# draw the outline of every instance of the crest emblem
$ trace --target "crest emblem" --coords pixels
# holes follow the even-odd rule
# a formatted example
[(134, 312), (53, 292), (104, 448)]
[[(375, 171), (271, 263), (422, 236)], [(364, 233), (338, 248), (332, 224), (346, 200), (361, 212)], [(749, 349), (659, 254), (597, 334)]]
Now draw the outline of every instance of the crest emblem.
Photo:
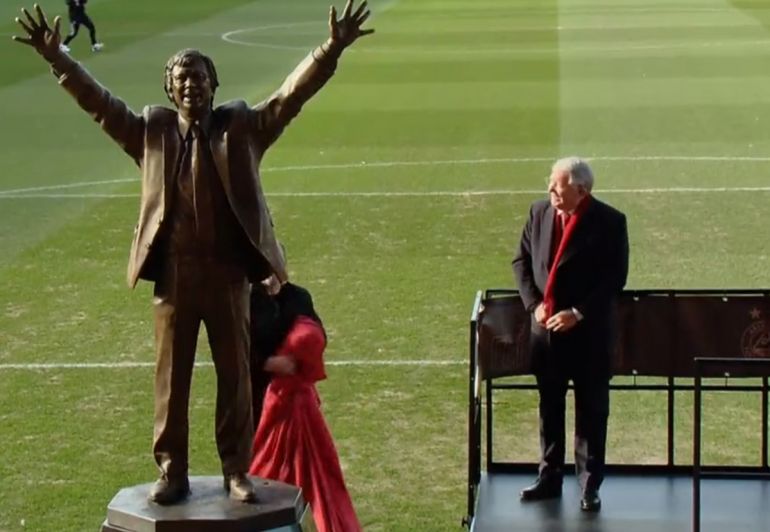
[(749, 313), (752, 320), (750, 324), (744, 331), (741, 338), (741, 349), (744, 357), (757, 358), (770, 358), (770, 322), (762, 318), (761, 311), (757, 308), (753, 308)]

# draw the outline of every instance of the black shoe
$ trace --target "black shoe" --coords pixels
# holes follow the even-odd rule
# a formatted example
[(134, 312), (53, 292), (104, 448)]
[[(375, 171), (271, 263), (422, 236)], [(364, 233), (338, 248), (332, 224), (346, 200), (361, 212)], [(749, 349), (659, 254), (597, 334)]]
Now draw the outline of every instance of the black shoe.
[(561, 479), (552, 479), (541, 477), (533, 484), (523, 489), (520, 493), (520, 497), (522, 501), (532, 501), (549, 499), (560, 498), (562, 494), (562, 483)]
[(224, 479), (224, 488), (229, 494), (230, 498), (242, 502), (253, 503), (257, 502), (256, 494), (252, 483), (248, 476), (244, 473), (234, 473), (236, 474), (226, 475)]
[(170, 505), (185, 499), (190, 493), (188, 477), (172, 478), (170, 479), (163, 474), (153, 485), (149, 494), (148, 499), (152, 502), (163, 505)]
[(598, 490), (588, 489), (583, 493), (581, 500), (580, 505), (581, 510), (587, 512), (599, 512), (601, 508), (601, 500), (599, 495)]

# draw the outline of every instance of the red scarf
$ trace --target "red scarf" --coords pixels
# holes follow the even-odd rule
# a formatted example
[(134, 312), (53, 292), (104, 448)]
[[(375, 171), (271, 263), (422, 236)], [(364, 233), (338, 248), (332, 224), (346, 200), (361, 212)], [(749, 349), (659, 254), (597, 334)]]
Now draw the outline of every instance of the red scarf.
[[(561, 234), (561, 239), (556, 249), (552, 263), (549, 272), (543, 297), (543, 301), (546, 313), (546, 319), (550, 318), (555, 312), (555, 300), (554, 291), (558, 266), (569, 241), (577, 226), (590, 201), (590, 196), (586, 196), (578, 205), (572, 215), (568, 216), (566, 224), (561, 231), (557, 230), (554, 236)], [(555, 210), (554, 220), (554, 224), (558, 224), (561, 228), (561, 223), (559, 212)]]

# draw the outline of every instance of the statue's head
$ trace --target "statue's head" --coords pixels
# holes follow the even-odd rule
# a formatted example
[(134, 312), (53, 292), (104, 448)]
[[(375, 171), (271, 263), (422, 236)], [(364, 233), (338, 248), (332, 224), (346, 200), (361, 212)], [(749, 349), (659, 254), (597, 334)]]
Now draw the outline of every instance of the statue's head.
[(178, 52), (168, 60), (165, 69), (164, 86), (167, 96), (185, 118), (190, 119), (198, 119), (207, 114), (212, 108), (214, 95), (219, 83), (213, 61), (207, 56), (195, 49), (186, 49)]

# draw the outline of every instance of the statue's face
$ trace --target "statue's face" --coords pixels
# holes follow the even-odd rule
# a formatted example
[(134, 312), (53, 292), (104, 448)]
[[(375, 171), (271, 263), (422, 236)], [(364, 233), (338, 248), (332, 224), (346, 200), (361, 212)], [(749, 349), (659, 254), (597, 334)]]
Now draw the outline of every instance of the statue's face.
[(171, 73), (171, 87), (173, 99), (180, 113), (187, 119), (200, 119), (210, 111), (213, 94), (209, 74), (204, 62), (198, 58), (194, 58), (182, 65), (174, 66)]

